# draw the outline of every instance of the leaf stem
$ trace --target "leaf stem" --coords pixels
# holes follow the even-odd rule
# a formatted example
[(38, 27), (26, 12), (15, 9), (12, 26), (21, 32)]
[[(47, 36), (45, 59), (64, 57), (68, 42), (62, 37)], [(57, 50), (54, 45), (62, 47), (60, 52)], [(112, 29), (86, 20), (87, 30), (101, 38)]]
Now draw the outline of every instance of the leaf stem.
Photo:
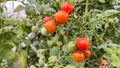
[(88, 10), (88, 0), (86, 0), (86, 6), (85, 11), (87, 14)]

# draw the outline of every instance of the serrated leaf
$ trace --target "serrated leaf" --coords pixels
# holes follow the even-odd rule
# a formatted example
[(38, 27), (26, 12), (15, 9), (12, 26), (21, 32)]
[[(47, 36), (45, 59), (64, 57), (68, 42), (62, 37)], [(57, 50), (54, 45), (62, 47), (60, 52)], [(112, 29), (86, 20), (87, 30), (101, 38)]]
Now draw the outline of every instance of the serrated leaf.
[(14, 11), (14, 12), (18, 12), (24, 10), (26, 8), (24, 6), (20, 5), (16, 7)]
[(57, 56), (50, 56), (48, 59), (49, 62), (55, 62), (57, 60)]
[(70, 51), (71, 50), (69, 50), (67, 45), (63, 45), (62, 48), (63, 51), (67, 53)]
[(111, 55), (111, 59), (113, 67), (114, 66), (118, 66), (119, 68), (120, 64), (120, 59), (115, 53)]
[(61, 51), (59, 50), (55, 47), (53, 47), (50, 51), (50, 56), (58, 56), (59, 52)]
[(110, 54), (114, 53), (114, 50), (111, 48), (107, 48), (105, 49), (108, 54)]
[(0, 48), (0, 58), (8, 60), (9, 62), (13, 62), (16, 57), (16, 54), (12, 52), (12, 50), (1, 47)]

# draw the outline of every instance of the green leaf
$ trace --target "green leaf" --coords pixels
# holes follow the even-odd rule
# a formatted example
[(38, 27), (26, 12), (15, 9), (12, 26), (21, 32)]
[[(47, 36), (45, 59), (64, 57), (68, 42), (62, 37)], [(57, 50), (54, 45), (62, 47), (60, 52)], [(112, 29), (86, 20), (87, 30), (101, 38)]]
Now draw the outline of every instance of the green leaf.
[(58, 41), (59, 37), (59, 35), (57, 34), (52, 38), (52, 42), (55, 43)]
[(0, 4), (2, 2), (4, 2), (4, 0), (0, 0)]
[(68, 65), (64, 68), (77, 68), (73, 65)]
[(24, 6), (20, 5), (16, 7), (14, 11), (14, 12), (18, 12), (24, 10), (26, 8)]
[(13, 62), (15, 60), (16, 56), (16, 54), (12, 52), (12, 50), (1, 47), (0, 48), (0, 58), (8, 60), (9, 62)]
[(63, 45), (62, 48), (63, 51), (67, 53), (70, 51), (71, 50), (69, 50), (67, 45)]
[(99, 0), (100, 3), (105, 3), (105, 0)]
[(13, 32), (4, 32), (0, 33), (0, 43), (2, 46), (2, 44), (7, 42), (5, 41), (11, 41), (12, 39), (15, 35), (15, 33)]
[(49, 62), (55, 62), (57, 60), (57, 56), (50, 56), (48, 59)]
[(110, 54), (114, 53), (114, 50), (111, 48), (107, 48), (105, 49), (108, 54)]
[(54, 48), (50, 49), (50, 56), (58, 56), (58, 55), (60, 51), (60, 49), (59, 51), (56, 47), (52, 47)]
[(27, 68), (27, 51), (23, 50), (22, 49), (18, 55), (18, 62), (21, 64), (22, 68)]
[(115, 53), (111, 55), (111, 57), (112, 65), (115, 66), (119, 67), (120, 65), (120, 57), (118, 57)]
[(52, 68), (61, 68), (63, 66), (61, 65), (57, 63), (56, 63), (54, 67)]
[[(21, 26), (22, 26), (23, 31), (29, 33), (30, 33), (31, 29), (31, 27), (27, 26), (27, 23), (29, 22), (24, 21)], [(31, 24), (31, 23), (30, 22), (30, 24)]]

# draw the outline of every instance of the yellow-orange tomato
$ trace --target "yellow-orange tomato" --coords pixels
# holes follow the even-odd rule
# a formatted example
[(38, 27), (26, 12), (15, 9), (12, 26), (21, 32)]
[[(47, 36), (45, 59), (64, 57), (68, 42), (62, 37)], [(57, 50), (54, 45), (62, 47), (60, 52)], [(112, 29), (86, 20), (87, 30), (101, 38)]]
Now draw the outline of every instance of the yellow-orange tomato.
[(108, 64), (107, 60), (102, 59), (101, 61), (100, 59), (100, 65), (103, 66), (107, 66)]
[(60, 12), (57, 12), (54, 16), (55, 21), (59, 24), (63, 24), (67, 23), (68, 19), (69, 16), (67, 12), (63, 11), (58, 11)]
[(85, 57), (84, 53), (78, 50), (79, 51), (75, 51), (72, 55), (72, 59), (73, 57), (74, 61), (78, 62), (82, 62), (85, 58)]
[(44, 24), (46, 31), (50, 33), (54, 33), (55, 32), (57, 28), (56, 23), (52, 21), (48, 21), (48, 22)]

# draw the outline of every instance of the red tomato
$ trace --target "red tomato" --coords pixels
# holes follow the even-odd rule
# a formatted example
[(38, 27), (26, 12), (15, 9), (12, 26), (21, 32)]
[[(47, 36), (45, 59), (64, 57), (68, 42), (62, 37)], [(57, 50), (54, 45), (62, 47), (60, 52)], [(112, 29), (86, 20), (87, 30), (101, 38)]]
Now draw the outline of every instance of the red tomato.
[(54, 33), (55, 32), (57, 28), (56, 23), (52, 21), (48, 21), (48, 22), (44, 24), (46, 31), (50, 33)]
[(52, 20), (52, 18), (48, 16), (47, 16), (43, 19), (43, 23), (45, 23)]
[(67, 23), (68, 19), (68, 17), (69, 17), (67, 12), (63, 11), (58, 11), (60, 12), (57, 12), (54, 16), (55, 21), (59, 24), (63, 24)]
[(74, 61), (78, 62), (82, 62), (85, 58), (85, 57), (84, 53), (78, 50), (79, 51), (75, 51), (72, 55), (72, 59), (73, 57)]
[(71, 14), (73, 12), (74, 8), (74, 7), (70, 2), (66, 2), (61, 6), (61, 10), (65, 11), (69, 14)]
[(86, 51), (85, 49), (84, 55), (85, 53), (85, 58), (90, 58), (91, 56), (91, 51), (87, 49)]
[(90, 47), (90, 43), (88, 39), (86, 38), (78, 38), (76, 41), (76, 42), (78, 49), (85, 50), (89, 48)]
[(107, 66), (108, 64), (107, 60), (102, 59), (101, 61), (100, 59), (100, 65), (103, 66)]

